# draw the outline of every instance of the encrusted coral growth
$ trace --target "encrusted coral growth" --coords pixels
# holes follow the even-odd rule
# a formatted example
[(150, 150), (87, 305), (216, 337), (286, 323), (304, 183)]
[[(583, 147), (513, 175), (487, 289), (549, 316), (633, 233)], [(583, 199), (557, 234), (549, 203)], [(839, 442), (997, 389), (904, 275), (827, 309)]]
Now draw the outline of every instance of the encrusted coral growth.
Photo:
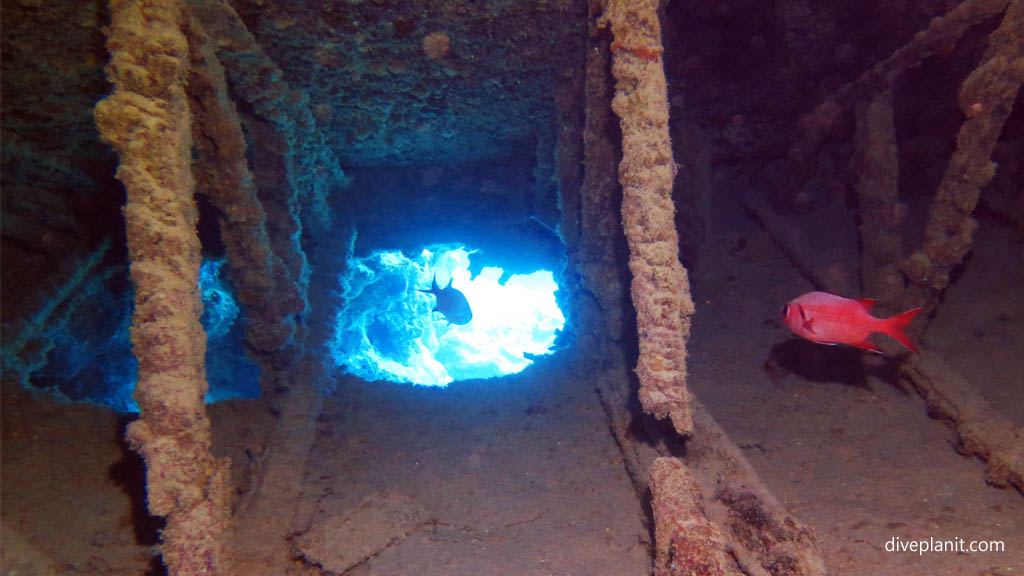
[(704, 515), (700, 488), (681, 460), (670, 457), (662, 457), (655, 460), (650, 470), (650, 486), (652, 497), (652, 506), (656, 524), (655, 538), (656, 546), (655, 576), (729, 576), (742, 574), (729, 554), (727, 541), (715, 525)]
[(184, 575), (228, 573), (227, 556), (220, 537), (229, 517), (229, 463), (216, 460), (211, 453), (210, 425), (205, 412), (204, 395), (207, 390), (204, 363), (206, 337), (200, 322), (201, 302), (197, 284), (201, 257), (196, 228), (198, 215), (192, 194), (190, 113), (184, 89), (189, 69), (188, 43), (182, 31), (184, 12), (180, 1), (113, 0), (110, 4), (111, 21), (107, 43), (112, 58), (106, 71), (115, 91), (95, 106), (95, 117), (102, 137), (113, 145), (121, 158), (117, 176), (124, 184), (128, 195), (124, 211), (131, 277), (136, 290), (131, 342), (139, 364), (136, 395), (141, 417), (129, 426), (126, 438), (146, 458), (149, 511), (168, 519), (160, 549), (171, 574)]
[[(927, 402), (929, 414), (947, 422), (959, 435), (961, 452), (968, 455), (976, 455), (987, 463), (986, 477), (989, 483), (1001, 487), (1012, 485), (1024, 492), (1024, 453), (1022, 439), (1024, 432), (1005, 416), (998, 412), (978, 390), (958, 375), (937, 355), (924, 350), (907, 358), (899, 364), (900, 373), (913, 383), (919, 394)], [(769, 233), (773, 240), (792, 261), (795, 267), (819, 289), (835, 292), (844, 292), (834, 284), (821, 279), (828, 277), (814, 268), (813, 258), (799, 248), (808, 245), (808, 241), (793, 227), (789, 227), (763, 203), (748, 203), (748, 207)], [(882, 342), (882, 347), (899, 345)], [(914, 292), (909, 288), (903, 295)]]
[(266, 121), (277, 136), (275, 144), (281, 147), (276, 152), (284, 157), (286, 174), (283, 183), (292, 197), (287, 205), (299, 216), (307, 232), (314, 235), (321, 234), (330, 228), (331, 218), (327, 197), (333, 187), (348, 185), (348, 179), (318, 128), (306, 95), (292, 89), (284, 79), (284, 73), (272, 59), (265, 54), (234, 9), (227, 2), (191, 0), (187, 3), (217, 42), (217, 53), (231, 81), (235, 96), (252, 106), (253, 112)]
[(1002, 414), (973, 386), (954, 372), (939, 355), (926, 350), (908, 359), (900, 367), (901, 374), (911, 381), (928, 406), (929, 414), (946, 421), (955, 429), (960, 443), (959, 450), (964, 454), (977, 456), (986, 462), (986, 480), (989, 484), (1003, 488), (1012, 486), (1024, 494), (1024, 428)]
[[(620, 199), (616, 174), (617, 155), (610, 99), (611, 78), (609, 72), (611, 33), (591, 25), (586, 51), (585, 73), (576, 71), (559, 93), (559, 144), (558, 153), (562, 216), (561, 232), (568, 260), (563, 285), (571, 285), (571, 308), (579, 349), (588, 353), (580, 360), (580, 369), (589, 371), (608, 416), (613, 433), (620, 443), (629, 476), (640, 498), (647, 498), (647, 462), (636, 454), (628, 432), (633, 416), (630, 407), (632, 379), (621, 339), (629, 336), (625, 329), (629, 303), (624, 296), (629, 276), (623, 264), (628, 250), (620, 225)], [(591, 23), (605, 10), (606, 1), (589, 0), (587, 4)], [(577, 104), (571, 98), (584, 99), (584, 118), (565, 112)]]
[(860, 216), (860, 236), (862, 244), (862, 275), (864, 292), (884, 302), (891, 301), (903, 291), (904, 283), (899, 264), (902, 253), (902, 241), (899, 229), (898, 158), (891, 94), (887, 91), (868, 104), (859, 104), (856, 108), (857, 115), (856, 150), (852, 165), (857, 177), (856, 187)]
[[(854, 98), (870, 98), (872, 94), (887, 90), (893, 79), (907, 68), (942, 49), (950, 49), (969, 28), (1006, 9), (999, 26), (989, 37), (989, 45), (979, 64), (960, 86), (958, 105), (966, 117), (957, 135), (956, 146), (932, 203), (922, 246), (908, 257), (901, 255), (898, 237), (894, 237), (895, 182), (896, 145), (891, 142), (891, 113), (878, 101), (859, 111), (860, 184), (865, 289), (889, 300), (889, 308), (895, 311), (922, 305), (925, 317), (938, 306), (952, 271), (970, 250), (977, 223), (971, 216), (982, 190), (994, 177), (996, 166), (991, 157), (1024, 79), (1024, 0), (967, 0), (917, 34), (913, 40), (834, 95), (807, 118), (804, 128), (826, 125), (819, 120), (836, 114)], [(998, 412), (975, 388), (954, 373), (939, 357), (923, 352), (900, 364), (901, 373), (911, 381), (929, 405), (929, 412), (949, 422), (959, 434), (963, 453), (980, 456), (987, 464), (987, 480), (994, 485), (1023, 488), (1024, 460), (1021, 456), (1019, 428)], [(775, 233), (770, 211), (760, 210), (762, 221), (798, 267), (810, 279), (818, 278), (808, 260), (793, 248), (804, 243), (798, 238)], [(798, 164), (807, 160), (825, 133), (811, 129), (790, 151), (791, 160)], [(892, 278), (893, 257), (904, 277), (898, 281)], [(905, 280), (903, 290), (895, 290)]]
[[(628, 279), (619, 263), (625, 255), (625, 245), (619, 221), (619, 200), (615, 168), (617, 155), (611, 132), (613, 118), (609, 100), (611, 81), (608, 71), (610, 34), (593, 29), (586, 54), (586, 71), (582, 86), (585, 105), (582, 139), (583, 143), (583, 179), (574, 201), (563, 204), (563, 232), (570, 261), (581, 279), (577, 315), (578, 336), (583, 349), (602, 351), (622, 338), (624, 316), (624, 287)], [(604, 2), (590, 1), (590, 14), (598, 14), (604, 7)]]
[(229, 96), (223, 69), (214, 53), (214, 49), (199, 22), (193, 18), (189, 26), (190, 49), (192, 62), (188, 88), (193, 114), (193, 131), (198, 152), (196, 174), (199, 191), (207, 195), (219, 212), (221, 235), (230, 263), (231, 279), (248, 313), (247, 343), (260, 357), (285, 352), (296, 332), (297, 316), (306, 306), (295, 283), (287, 281), (280, 258), (271, 250), (265, 222), (266, 215), (257, 197), (254, 183), (245, 158), (246, 142), (233, 102)]
[[(333, 187), (346, 185), (348, 180), (317, 127), (305, 95), (291, 89), (283, 79), (283, 72), (263, 51), (233, 8), (226, 3), (189, 1), (189, 8), (216, 41), (217, 55), (231, 83), (232, 95), (248, 105), (253, 113), (242, 116), (243, 124), (249, 135), (248, 155), (259, 199), (266, 214), (266, 229), (272, 250), (281, 259), (284, 281), (293, 283), (302, 304), (300, 315), (305, 313), (310, 270), (302, 242), (325, 232), (332, 225), (326, 198)], [(299, 323), (293, 341), (298, 348), (305, 344), (306, 327)], [(291, 354), (277, 354), (281, 368), (287, 367), (286, 359), (297, 360), (298, 352)], [(264, 379), (264, 392), (278, 386)]]
[[(261, 205), (265, 215), (265, 238), (251, 219), (259, 215), (255, 212), (237, 214), (246, 242), (269, 242), (274, 291), (260, 295), (269, 318), (280, 331), (269, 342), (276, 345), (294, 327), (290, 345), (273, 355), (274, 370), (264, 370), (261, 385), (265, 396), (272, 397), (279, 412), (276, 428), (268, 439), (266, 457), (256, 479), (257, 487), (240, 502), (230, 542), (239, 574), (279, 574), (287, 571), (291, 558), (286, 537), (299, 529), (304, 517), (289, 514), (302, 499), (304, 466), (314, 442), (322, 392), (331, 386), (320, 356), (309, 351), (322, 347), (329, 336), (330, 311), (336, 305), (329, 276), (345, 253), (331, 252), (347, 234), (334, 232), (330, 238), (320, 238), (332, 225), (325, 198), (332, 187), (346, 185), (347, 179), (317, 129), (305, 95), (293, 91), (283, 79), (283, 72), (263, 51), (233, 8), (224, 2), (188, 1), (193, 16), (208, 32), (216, 48), (216, 58), (207, 53), (199, 55), (211, 63), (218, 60), (230, 83), (231, 95), (249, 110), (239, 118), (249, 137), (247, 150), (234, 114), (223, 118), (222, 137), (235, 167), (226, 184), (238, 186), (249, 207)], [(313, 239), (321, 259), (317, 272), (324, 276), (316, 287), (310, 284), (311, 269), (302, 242)], [(250, 246), (244, 260), (253, 264), (253, 273), (263, 265), (262, 248)], [(238, 283), (241, 290), (268, 280), (256, 278)], [(228, 97), (219, 78), (215, 92), (218, 99)], [(210, 104), (202, 113), (219, 106), (218, 117), (232, 108)], [(242, 154), (247, 154), (251, 175), (246, 170)], [(254, 192), (259, 203), (249, 202)]]
[[(940, 19), (936, 18), (909, 43), (844, 87), (809, 115), (809, 119), (834, 116), (854, 98), (888, 90), (893, 79), (905, 70), (941, 49), (951, 47), (970, 27), (1006, 9), (1000, 25), (989, 37), (989, 45), (979, 64), (961, 85), (957, 102), (966, 118), (957, 135), (957, 146), (932, 203), (923, 246), (900, 263), (900, 267), (909, 283), (903, 291), (889, 296), (898, 301), (896, 308), (923, 304), (926, 314), (937, 306), (940, 293), (947, 287), (951, 270), (960, 263), (970, 248), (976, 224), (971, 215), (979, 199), (980, 191), (994, 176), (996, 167), (991, 158), (999, 136), (1012, 108), (1024, 76), (1024, 6), (1020, 0), (966, 0)], [(879, 265), (889, 267), (900, 248), (894, 221), (896, 156), (890, 106), (877, 101), (859, 113), (858, 128), (859, 151), (857, 169), (861, 180), (862, 238), (866, 248), (865, 275), (877, 276)], [(825, 132), (811, 129), (791, 151), (791, 159), (799, 163)], [(897, 283), (878, 277), (864, 280), (888, 295)], [(824, 126), (828, 123), (809, 121), (804, 127)], [(883, 276), (892, 276), (887, 267)]]
[[(666, 89), (660, 66), (648, 58), (661, 50), (652, 48), (633, 54), (638, 47), (660, 44), (654, 2), (646, 2), (640, 17), (623, 3), (611, 6), (597, 25), (609, 21), (619, 43), (614, 52), (618, 92), (610, 110), (608, 67), (611, 39), (597, 28), (591, 29), (586, 68), (586, 114), (583, 134), (585, 175), (578, 194), (573, 194), (578, 177), (571, 166), (562, 166), (563, 234), (571, 265), (581, 278), (578, 326), (588, 348), (599, 352), (587, 362), (623, 455), (628, 474), (641, 499), (653, 496), (658, 574), (739, 574), (737, 564), (750, 574), (766, 574), (765, 567), (786, 566), (789, 574), (821, 576), (825, 571), (810, 531), (788, 514), (760, 482), (740, 451), (685, 388), (685, 344), (693, 309), (685, 270), (678, 260), (671, 193), (674, 168), (668, 139)], [(617, 331), (623, 322), (621, 292), (606, 284), (625, 285), (616, 251), (621, 239), (615, 216), (616, 185), (612, 169), (616, 155), (612, 140), (611, 110), (620, 115), (624, 142), (618, 177), (625, 190), (622, 211), (634, 277), (632, 288), (642, 356), (637, 372), (644, 409), (659, 416), (671, 415), (675, 430), (689, 436), (687, 463), (669, 455), (671, 446), (681, 439), (670, 434), (655, 443), (637, 441), (630, 431), (635, 416), (631, 410), (632, 382)], [(754, 524), (736, 514), (724, 497), (742, 493), (763, 512)], [(603, 0), (588, 1), (591, 19), (606, 7)], [(574, 158), (571, 147), (561, 143), (559, 160)]]
[(616, 79), (616, 91), (611, 108), (619, 116), (623, 142), (619, 176), (623, 192), (622, 217), (630, 251), (631, 293), (637, 317), (640, 352), (637, 371), (641, 387), (639, 394), (644, 409), (659, 418), (669, 417), (678, 433), (689, 436), (692, 426), (686, 380), (686, 344), (694, 311), (687, 274), (678, 257), (678, 241), (671, 193), (676, 172), (669, 138), (667, 88), (661, 56), (662, 51), (660, 25), (657, 14), (658, 2), (654, 0), (612, 0), (600, 22), (610, 24), (618, 49), (614, 52), (612, 71)]
[[(598, 389), (610, 413), (613, 432), (621, 447), (627, 471), (642, 498), (654, 497), (656, 548), (659, 568), (664, 566), (663, 559), (671, 557), (686, 575), (685, 551), (697, 548), (710, 555), (721, 544), (744, 573), (753, 575), (786, 574), (793, 576), (823, 576), (826, 572), (824, 562), (817, 548), (814, 533), (778, 501), (759, 478), (750, 463), (697, 398), (691, 399), (694, 428), (692, 437), (686, 442), (686, 459), (682, 461), (671, 455), (672, 449), (667, 443), (637, 440), (625, 430), (630, 421), (617, 419), (614, 414), (628, 414), (629, 387), (618, 384), (626, 380), (624, 366), (594, 375)], [(694, 524), (699, 525), (701, 536), (690, 541), (682, 530)], [(713, 531), (704, 526), (704, 521), (694, 516), (696, 509), (714, 527)], [(660, 463), (656, 472), (655, 463), (663, 458), (670, 463)], [(732, 563), (719, 564), (728, 570)], [(699, 501), (693, 491), (699, 489)]]
[(752, 465), (700, 402), (696, 398), (692, 401), (694, 417), (694, 440), (688, 444), (687, 462), (702, 491), (704, 501), (717, 503), (706, 507), (705, 513), (725, 534), (730, 545), (729, 550), (746, 572), (752, 574), (770, 573), (797, 576), (823, 576), (826, 572), (824, 562), (817, 548), (813, 532), (789, 512), (771, 493), (757, 475)]
[(941, 292), (947, 287), (951, 270), (960, 263), (970, 249), (977, 223), (971, 216), (978, 201), (981, 189), (994, 177), (996, 166), (991, 160), (992, 153), (1004, 125), (1009, 116), (1024, 76), (1024, 0), (1013, 0), (1009, 5), (999, 27), (989, 36), (989, 45), (979, 64), (961, 84), (958, 100), (959, 106), (967, 117), (957, 134), (957, 145), (931, 205), (923, 248), (909, 257), (904, 268), (910, 282), (918, 286), (923, 295), (906, 294), (902, 301), (923, 301), (926, 313), (937, 307)]
[(889, 89), (893, 80), (925, 59), (943, 50), (950, 50), (969, 29), (1004, 10), (1010, 0), (965, 0), (941, 17), (933, 18), (927, 29), (918, 32), (911, 41), (897, 50), (886, 59), (863, 73), (855, 80), (843, 86), (811, 112), (804, 116), (798, 124), (796, 134), (788, 154), (791, 167), (790, 194), (796, 194), (813, 158), (830, 130), (836, 123), (842, 111), (860, 100), (868, 100), (878, 93)]

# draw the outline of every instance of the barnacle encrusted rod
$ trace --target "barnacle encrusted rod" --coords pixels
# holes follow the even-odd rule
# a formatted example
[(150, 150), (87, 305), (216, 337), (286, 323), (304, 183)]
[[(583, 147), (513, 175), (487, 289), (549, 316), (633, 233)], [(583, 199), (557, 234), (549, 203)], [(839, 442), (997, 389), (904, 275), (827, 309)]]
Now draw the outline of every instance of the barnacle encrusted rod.
[(229, 574), (221, 536), (229, 517), (228, 462), (216, 460), (211, 453), (210, 424), (205, 412), (204, 396), (207, 390), (204, 364), (206, 336), (200, 323), (201, 302), (197, 284), (201, 255), (196, 229), (198, 214), (192, 193), (190, 116), (184, 87), (189, 70), (188, 42), (182, 32), (183, 6), (176, 0), (111, 0), (110, 5), (111, 23), (107, 30), (107, 47), (112, 57), (106, 71), (115, 91), (95, 106), (95, 117), (101, 136), (115, 147), (121, 159), (117, 174), (127, 191), (124, 213), (131, 274), (135, 295), (132, 331), (133, 351), (139, 363), (136, 395), (141, 417), (128, 427), (128, 442), (146, 458), (148, 507), (152, 514), (167, 517), (160, 551), (171, 575)]
[(704, 513), (701, 491), (696, 479), (680, 459), (672, 457), (661, 457), (655, 460), (650, 470), (651, 507), (655, 520), (655, 575), (712, 574), (726, 576), (742, 576), (729, 554), (730, 544), (717, 525), (710, 521)]
[(640, 382), (639, 398), (645, 410), (659, 418), (669, 416), (676, 431), (685, 436), (692, 432), (692, 424), (686, 380), (686, 346), (690, 329), (690, 318), (694, 312), (687, 274), (678, 257), (678, 237), (674, 220), (675, 209), (671, 195), (676, 169), (669, 139), (667, 88), (661, 56), (662, 47), (656, 0), (612, 0), (599, 24), (610, 24), (614, 36), (612, 72), (616, 79), (616, 91), (611, 107), (619, 118), (623, 138), (619, 178), (623, 191), (622, 216), (630, 251), (629, 267), (632, 273), (631, 294), (636, 312), (640, 354), (636, 371)]
[(272, 249), (267, 228), (267, 215), (258, 198), (253, 176), (249, 169), (245, 155), (247, 145), (235, 106), (229, 95), (224, 70), (214, 53), (215, 48), (196, 17), (190, 19), (189, 36), (192, 61), (188, 89), (193, 120), (193, 134), (198, 152), (196, 175), (198, 185), (218, 210), (221, 235), (230, 263), (231, 278), (248, 313), (247, 343), (264, 364), (273, 363), (267, 358), (284, 350), (293, 340), (296, 330), (296, 315), (305, 307), (300, 289), (288, 279), (282, 260)]
[(844, 110), (859, 101), (873, 99), (877, 93), (890, 89), (893, 81), (911, 68), (917, 66), (924, 60), (943, 50), (950, 50), (968, 30), (1005, 10), (1010, 0), (965, 0), (942, 16), (933, 18), (927, 27), (915, 34), (909, 42), (895, 51), (887, 58), (864, 72), (853, 81), (842, 86), (798, 122), (788, 157), (793, 166), (789, 190), (799, 190), (812, 161), (838, 116)]
[(903, 251), (898, 212), (899, 201), (898, 184), (899, 174), (897, 144), (891, 91), (886, 91), (876, 96), (873, 101), (856, 104), (856, 150), (851, 165), (856, 173), (857, 183), (856, 188), (861, 220), (859, 231), (862, 247), (862, 276), (864, 291), (884, 303), (890, 302), (902, 292), (905, 286), (899, 266)]
[(1012, 0), (1009, 5), (1000, 25), (989, 37), (989, 45), (980, 62), (960, 86), (958, 97), (959, 107), (966, 117), (957, 134), (956, 146), (930, 208), (923, 247), (904, 262), (903, 268), (910, 282), (920, 287), (925, 294), (916, 301), (911, 299), (914, 295), (907, 295), (905, 300), (923, 304), (926, 314), (938, 307), (942, 292), (948, 287), (950, 274), (970, 250), (977, 223), (971, 216), (984, 186), (988, 184), (995, 174), (996, 166), (990, 158), (1004, 126), (1009, 117), (1024, 77), (1024, 0)]

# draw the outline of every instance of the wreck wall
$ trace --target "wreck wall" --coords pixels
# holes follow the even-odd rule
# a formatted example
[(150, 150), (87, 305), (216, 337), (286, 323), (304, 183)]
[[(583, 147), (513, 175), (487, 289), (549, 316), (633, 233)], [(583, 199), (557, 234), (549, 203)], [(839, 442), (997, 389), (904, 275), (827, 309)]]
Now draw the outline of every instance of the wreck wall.
[(120, 255), (119, 188), (113, 178), (116, 156), (99, 138), (92, 116), (92, 105), (108, 90), (102, 68), (107, 56), (100, 25), (106, 18), (105, 2), (82, 2), (39, 5), (22, 2), (3, 2), (3, 72), (0, 76), (0, 149), (2, 153), (0, 175), (0, 235), (0, 254), (3, 296), (0, 300), (0, 340), (3, 346), (3, 379), (7, 385), (44, 384), (36, 377), (47, 362), (47, 356), (83, 301), (111, 278), (106, 266)]

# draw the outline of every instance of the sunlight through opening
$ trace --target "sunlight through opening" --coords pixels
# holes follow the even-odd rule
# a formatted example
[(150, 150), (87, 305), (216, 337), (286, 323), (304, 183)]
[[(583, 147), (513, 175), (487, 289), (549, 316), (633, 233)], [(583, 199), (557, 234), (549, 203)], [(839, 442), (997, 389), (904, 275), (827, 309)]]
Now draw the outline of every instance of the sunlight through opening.
[[(336, 364), (367, 380), (383, 380), (442, 386), (456, 380), (494, 377), (520, 372), (532, 363), (531, 357), (548, 354), (565, 321), (554, 297), (557, 285), (550, 270), (511, 276), (501, 285), (502, 268), (488, 267), (473, 279), (469, 270), (472, 252), (461, 246), (429, 246), (413, 259), (399, 252), (376, 252), (366, 257), (353, 259), (341, 280), (344, 307), (338, 316), (332, 350)], [(435, 276), (437, 285), (430, 294)]]

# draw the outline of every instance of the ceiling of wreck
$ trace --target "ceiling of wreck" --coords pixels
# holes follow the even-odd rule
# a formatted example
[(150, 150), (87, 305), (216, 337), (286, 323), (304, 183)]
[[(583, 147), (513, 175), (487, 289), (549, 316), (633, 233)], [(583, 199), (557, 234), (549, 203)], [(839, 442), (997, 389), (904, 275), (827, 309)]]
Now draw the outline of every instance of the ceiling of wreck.
[(532, 156), (538, 129), (545, 129), (552, 121), (553, 91), (560, 74), (573, 65), (581, 64), (585, 22), (584, 5), (570, 0), (534, 3), (503, 0), (480, 2), (414, 0), (406, 2), (292, 2), (247, 0), (233, 3), (249, 30), (281, 69), (290, 86), (308, 94), (313, 114), (343, 166), (359, 166), (466, 162), (516, 155)]
[[(329, 203), (337, 220), (358, 229), (357, 252), (381, 248), (410, 250), (434, 242), (472, 242), (510, 270), (560, 266), (566, 250), (556, 229), (562, 214), (558, 188), (578, 186), (582, 180), (583, 110), (588, 95), (582, 72), (589, 42), (595, 38), (583, 0), (385, 1), (188, 0), (227, 71), (226, 90), (245, 132), (248, 168), (257, 189), (272, 194), (289, 186), (299, 189), (286, 208), (301, 213), (303, 251), (323, 244), (344, 253), (348, 237), (322, 238), (324, 206)], [(124, 189), (114, 176), (119, 160), (97, 131), (93, 106), (112, 91), (104, 70), (109, 58), (105, 30), (111, 19), (105, 2), (42, 3), (36, 0), (3, 0), (2, 50), (3, 315), (5, 343), (32, 321), (47, 326), (39, 339), (29, 371), (45, 364), (48, 334), (63, 327), (87, 277), (106, 284), (105, 293), (125, 294)], [(664, 67), (669, 86), (670, 130), (680, 172), (677, 189), (694, 177), (694, 157), (743, 173), (752, 188), (770, 193), (783, 188), (787, 146), (802, 117), (838, 89), (893, 52), (957, 2), (916, 0), (865, 3), (737, 0), (710, 4), (696, 0), (663, 1)], [(952, 126), (959, 120), (954, 99), (934, 99), (930, 92), (952, 93), (978, 57), (998, 19), (991, 18), (960, 40), (956, 50), (943, 51), (896, 81), (901, 163), (901, 188), (909, 194), (935, 189), (944, 159), (953, 148)], [(852, 112), (837, 119), (832, 151), (817, 158), (810, 170), (836, 176), (852, 135)], [(684, 249), (703, 234), (693, 208), (677, 198), (677, 220)], [(204, 250), (220, 253), (215, 211), (203, 200), (199, 230)], [(94, 333), (101, 318), (82, 320)], [(115, 298), (94, 311), (120, 307)]]

